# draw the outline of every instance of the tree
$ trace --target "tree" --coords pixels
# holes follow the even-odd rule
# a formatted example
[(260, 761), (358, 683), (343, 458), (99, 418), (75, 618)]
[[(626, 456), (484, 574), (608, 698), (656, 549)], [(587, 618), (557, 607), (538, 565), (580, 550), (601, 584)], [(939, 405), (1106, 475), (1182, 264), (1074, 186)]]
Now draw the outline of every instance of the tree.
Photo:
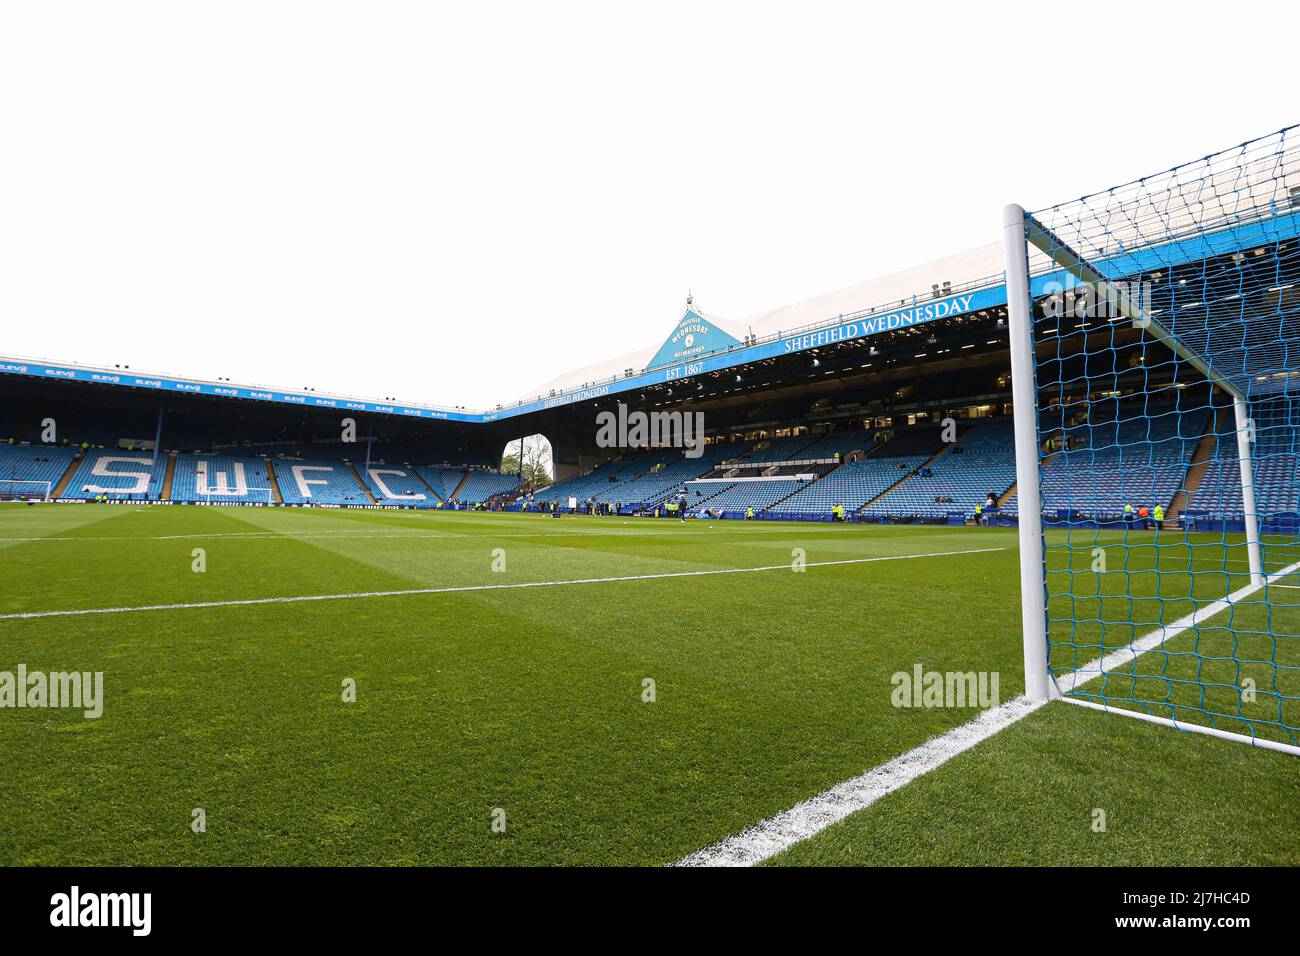
[(523, 480), (527, 483), (531, 482), (537, 488), (550, 483), (552, 474), (552, 450), (549, 442), (543, 435), (537, 434), (522, 439), (509, 442), (505, 448), (501, 464), (501, 473), (516, 474), (520, 473), (520, 448), (522, 440), (523, 464)]

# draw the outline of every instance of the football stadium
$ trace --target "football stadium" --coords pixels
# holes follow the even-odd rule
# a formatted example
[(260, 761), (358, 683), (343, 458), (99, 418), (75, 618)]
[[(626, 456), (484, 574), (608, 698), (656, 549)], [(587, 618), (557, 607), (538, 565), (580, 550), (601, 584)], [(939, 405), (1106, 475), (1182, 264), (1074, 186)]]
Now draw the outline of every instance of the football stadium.
[[(1298, 865), (1300, 852), (1300, 406), (1291, 384), (1300, 353), (1300, 131), (1294, 127), (1081, 198), (988, 223), (989, 245), (740, 320), (710, 314), (691, 297), (633, 352), (567, 374), (487, 409), (443, 407), (18, 356), (0, 358), (0, 642), (1, 862), (10, 865)], [(526, 470), (524, 449), (544, 444), (551, 460)]]

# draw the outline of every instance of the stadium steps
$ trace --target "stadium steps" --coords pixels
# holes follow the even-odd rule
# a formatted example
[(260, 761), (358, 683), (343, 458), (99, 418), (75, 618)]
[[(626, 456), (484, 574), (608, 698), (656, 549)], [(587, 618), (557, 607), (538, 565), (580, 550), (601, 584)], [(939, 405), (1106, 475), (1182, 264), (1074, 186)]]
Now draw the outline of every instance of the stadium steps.
[(698, 508), (703, 507), (708, 501), (713, 499), (737, 486), (742, 482), (737, 481), (729, 484), (719, 482), (720, 490), (714, 492), (693, 502), (689, 502), (687, 506), (687, 511), (693, 511)]
[(997, 506), (1000, 510), (1005, 504), (1005, 503), (1015, 496), (1017, 489), (1017, 482), (1013, 482), (1010, 486), (997, 500)]
[(872, 445), (872, 446), (864, 450), (863, 459), (880, 458), (891, 457), (890, 453), (884, 451), (887, 447), (892, 439), (886, 439)]
[(467, 469), (462, 475), (460, 480), (454, 490), (447, 498), (448, 501), (456, 501), (458, 495), (468, 480), (470, 473)]
[(269, 459), (265, 459), (266, 470), (269, 478), (269, 485), (272, 491), (273, 497), (276, 504), (283, 504), (283, 499), (279, 487), (275, 468)]
[(444, 501), (442, 495), (432, 487), (426, 479), (420, 474), (419, 470), (415, 468), (411, 468), (411, 474), (415, 476), (418, 481), (432, 494), (437, 501)]
[[(907, 472), (904, 476), (857, 509), (859, 513), (881, 499), (885, 497), (908, 482), (913, 476), (913, 472)], [(941, 458), (956, 446), (957, 442), (946, 443), (920, 465), (917, 469), (929, 466)], [(957, 440), (960, 441), (960, 435)]]
[[(1046, 468), (1051, 460), (1058, 454), (1057, 449), (1043, 455), (1047, 441), (1054, 440), (1058, 443), (1063, 442), (1063, 433), (1059, 430), (1050, 434), (1040, 447), (1040, 468)], [(1018, 482), (1013, 481), (1009, 488), (1004, 491), (997, 499), (997, 507), (1001, 509), (1012, 498), (1016, 495)]]
[(1227, 409), (1219, 408), (1214, 415), (1208, 416), (1206, 428), (1194, 452), (1182, 485), (1173, 497), (1167, 510), (1162, 528), (1177, 527), (1177, 522), (1189, 501), (1199, 489), (1211, 464), (1217, 444), (1217, 438), (1221, 423)]
[(84, 451), (79, 451), (69, 463), (67, 469), (51, 491), (50, 496), (50, 500), (56, 500), (63, 495), (67, 487), (80, 465), (85, 453)]
[(378, 504), (377, 500), (371, 492), (361, 477), (353, 462), (348, 461), (347, 464), (351, 473), (371, 504)]
[[(824, 437), (824, 434), (813, 434), (809, 433), (806, 437), (810, 440), (805, 444), (799, 447), (799, 449), (790, 456), (790, 460), (798, 460), (797, 456), (801, 455), (804, 451), (816, 444)], [(846, 458), (847, 456), (842, 456)]]
[[(767, 506), (762, 511), (769, 511), (794, 495), (816, 485), (852, 461), (852, 452), (841, 456), (841, 461), (827, 472), (800, 488)], [(893, 439), (877, 443), (863, 452), (863, 460), (875, 457), (891, 457), (887, 454), (879, 454)], [(872, 503), (902, 484), (910, 474), (892, 485), (879, 495), (864, 504), (853, 513), (858, 513)], [(923, 463), (927, 465), (936, 460), (953, 446), (945, 444)], [(812, 444), (824, 437), (824, 434), (816, 436)], [(802, 450), (812, 445), (804, 445)]]
[(175, 452), (169, 453), (168, 460), (164, 476), (163, 485), (160, 495), (160, 500), (167, 501), (171, 501), (171, 493), (177, 464)]

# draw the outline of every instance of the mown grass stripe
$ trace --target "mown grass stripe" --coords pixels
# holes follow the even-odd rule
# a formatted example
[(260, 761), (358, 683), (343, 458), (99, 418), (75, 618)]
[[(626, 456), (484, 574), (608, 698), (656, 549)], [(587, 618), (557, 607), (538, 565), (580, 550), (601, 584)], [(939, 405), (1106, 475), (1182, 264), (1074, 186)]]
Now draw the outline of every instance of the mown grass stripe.
[[(0, 620), (12, 620), (164, 611), (309, 602), (368, 599), (403, 596), (554, 587), (776, 571), (791, 571), (792, 564), (785, 564), (755, 567), (712, 569), (536, 582), (453, 586), (314, 595), (291, 596), (100, 608), (74, 609), (0, 614)], [(1005, 551), (1002, 547), (895, 555), (804, 563), (805, 568), (861, 564), (975, 554)]]

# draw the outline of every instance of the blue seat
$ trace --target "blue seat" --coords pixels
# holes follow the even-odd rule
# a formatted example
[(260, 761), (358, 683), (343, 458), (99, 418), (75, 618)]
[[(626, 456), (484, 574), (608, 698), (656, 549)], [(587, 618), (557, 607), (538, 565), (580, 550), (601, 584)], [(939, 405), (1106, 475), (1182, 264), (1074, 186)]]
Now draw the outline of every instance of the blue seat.
[(165, 452), (156, 456), (150, 452), (124, 451), (114, 449), (91, 449), (86, 452), (64, 491), (64, 497), (91, 500), (104, 494), (111, 500), (160, 500), (169, 457)]
[(274, 459), (273, 465), (278, 487), (283, 501), (292, 504), (329, 504), (357, 506), (371, 504), (370, 498), (358, 482), (349, 464), (336, 461), (303, 461), (287, 459)]

